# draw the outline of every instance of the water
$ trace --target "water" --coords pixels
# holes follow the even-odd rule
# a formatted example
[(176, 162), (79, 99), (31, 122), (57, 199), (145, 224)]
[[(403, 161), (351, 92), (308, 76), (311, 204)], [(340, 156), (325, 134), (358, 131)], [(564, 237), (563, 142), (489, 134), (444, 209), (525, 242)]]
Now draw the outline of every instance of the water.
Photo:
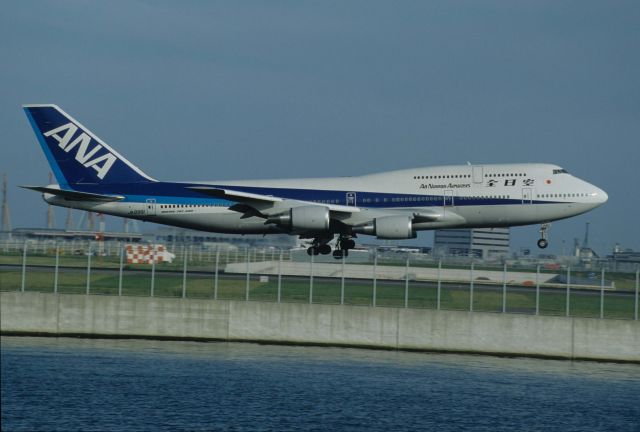
[(267, 346), (255, 344), (1, 337), (1, 411), (3, 431), (104, 430), (227, 430), (232, 431), (331, 430), (392, 431), (405, 430), (550, 431), (640, 431), (640, 366), (635, 365), (396, 352), (332, 348)]

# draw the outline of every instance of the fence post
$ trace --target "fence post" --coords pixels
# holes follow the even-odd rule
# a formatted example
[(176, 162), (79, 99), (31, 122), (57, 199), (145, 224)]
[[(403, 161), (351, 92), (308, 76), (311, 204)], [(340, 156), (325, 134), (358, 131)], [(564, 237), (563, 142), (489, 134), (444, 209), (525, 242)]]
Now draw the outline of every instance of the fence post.
[(404, 308), (408, 308), (409, 287), (409, 260), (410, 258), (408, 253), (407, 255), (406, 264), (405, 283), (404, 304)]
[(469, 303), (469, 309), (472, 313), (473, 309), (474, 293), (474, 263), (472, 260), (470, 268), (470, 282)]
[(503, 280), (502, 301), (502, 313), (506, 313), (506, 308), (507, 286), (506, 288), (507, 280), (507, 265), (506, 260), (503, 267)]
[(187, 271), (187, 250), (186, 245), (183, 245), (183, 271), (182, 292), (182, 298), (186, 298), (186, 291)]
[(601, 282), (600, 303), (600, 319), (604, 319), (604, 295), (605, 275), (605, 270), (604, 265), (601, 270)]
[(150, 247), (152, 248), (151, 255), (151, 263), (152, 267), (151, 272), (151, 282), (150, 293), (150, 297), (154, 297), (155, 276), (155, 246), (153, 245)]
[(437, 310), (440, 310), (441, 306), (441, 258), (438, 262), (437, 281)]
[(89, 243), (87, 255), (87, 274), (86, 279), (87, 277), (86, 286), (86, 294), (89, 295), (90, 293), (90, 285), (91, 265), (91, 260), (92, 250), (91, 243)]
[(539, 315), (539, 309), (540, 289), (539, 277), (540, 271), (540, 266), (538, 263), (536, 271), (536, 298), (535, 315)]
[(342, 255), (341, 270), (341, 289), (340, 304), (344, 306), (345, 288), (345, 266), (346, 256)]
[(125, 248), (124, 244), (120, 244), (120, 256), (119, 267), (118, 288), (118, 296), (122, 296), (122, 286), (123, 272), (123, 268), (124, 252)]
[(249, 247), (247, 245), (246, 262), (246, 274), (245, 295), (245, 301), (249, 300), (250, 278), (250, 264), (251, 252)]
[(23, 246), (22, 272), (21, 283), (21, 292), (25, 292), (26, 272), (26, 265), (27, 251), (27, 247), (28, 245), (26, 239)]
[(55, 268), (54, 271), (54, 293), (58, 293), (58, 287), (59, 267), (59, 254), (60, 248), (59, 244), (56, 244)]
[(372, 302), (373, 307), (376, 307), (377, 293), (377, 269), (378, 253), (377, 246), (374, 253), (373, 278), (372, 300)]
[(282, 270), (283, 252), (281, 249), (279, 254), (278, 269), (278, 273), (277, 294), (277, 302), (280, 303), (281, 301), (281, 290), (282, 274)]
[(219, 248), (216, 248), (215, 268), (214, 283), (214, 300), (217, 300), (218, 296), (218, 288), (219, 280), (218, 282), (219, 274), (219, 261), (220, 255)]
[(569, 265), (567, 268), (567, 272), (566, 293), (566, 316), (569, 317), (570, 315), (570, 286), (571, 270)]
[(313, 304), (313, 283), (314, 273), (313, 275), (314, 269), (314, 254), (313, 252), (310, 256), (310, 269), (309, 290), (309, 304)]

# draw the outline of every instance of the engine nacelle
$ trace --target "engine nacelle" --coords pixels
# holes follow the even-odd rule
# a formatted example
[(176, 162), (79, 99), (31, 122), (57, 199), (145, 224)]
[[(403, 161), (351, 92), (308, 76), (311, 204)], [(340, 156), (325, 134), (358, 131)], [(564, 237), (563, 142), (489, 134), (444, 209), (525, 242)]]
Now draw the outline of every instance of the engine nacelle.
[(374, 219), (373, 224), (353, 227), (352, 231), (355, 233), (374, 235), (379, 239), (406, 239), (415, 238), (416, 234), (412, 228), (412, 219), (408, 216), (384, 216)]
[(275, 223), (280, 225), (287, 226), (295, 230), (314, 231), (328, 231), (330, 223), (330, 212), (327, 207), (317, 206), (303, 206), (291, 208), (288, 213), (269, 218), (267, 222)]

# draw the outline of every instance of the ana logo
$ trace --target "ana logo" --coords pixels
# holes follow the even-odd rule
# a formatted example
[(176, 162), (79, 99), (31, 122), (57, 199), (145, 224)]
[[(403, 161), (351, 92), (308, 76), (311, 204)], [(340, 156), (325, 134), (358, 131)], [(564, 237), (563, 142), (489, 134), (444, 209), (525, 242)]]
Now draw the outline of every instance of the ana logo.
[(110, 151), (97, 157), (96, 154), (103, 148), (101, 144), (96, 144), (93, 148), (89, 149), (91, 139), (86, 133), (82, 132), (72, 141), (72, 139), (79, 128), (71, 122), (44, 133), (44, 137), (52, 137), (58, 142), (58, 146), (67, 153), (77, 147), (75, 151), (75, 159), (85, 167), (90, 167), (96, 170), (98, 178), (103, 179), (117, 159)]

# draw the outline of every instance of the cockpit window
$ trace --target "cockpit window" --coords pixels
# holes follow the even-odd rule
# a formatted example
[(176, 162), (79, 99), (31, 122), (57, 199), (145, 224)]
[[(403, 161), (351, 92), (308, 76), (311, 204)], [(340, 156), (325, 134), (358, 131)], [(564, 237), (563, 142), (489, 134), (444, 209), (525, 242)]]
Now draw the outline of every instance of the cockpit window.
[(560, 174), (564, 173), (568, 174), (568, 171), (564, 169), (554, 169), (553, 172), (553, 174)]

